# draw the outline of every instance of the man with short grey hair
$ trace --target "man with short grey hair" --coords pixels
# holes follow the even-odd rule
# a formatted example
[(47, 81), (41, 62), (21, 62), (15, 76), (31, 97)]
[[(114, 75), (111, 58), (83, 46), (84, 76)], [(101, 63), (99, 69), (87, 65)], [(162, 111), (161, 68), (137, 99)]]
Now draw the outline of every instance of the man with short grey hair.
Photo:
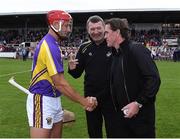
[(80, 47), (75, 60), (70, 60), (69, 63), (69, 73), (75, 78), (76, 78), (80, 77), (83, 72), (85, 71), (84, 82), (84, 92), (85, 96), (93, 96), (97, 98), (98, 102), (98, 106), (91, 112), (86, 111), (86, 115), (88, 131), (90, 139), (91, 138), (102, 138), (103, 136), (102, 130), (103, 120), (104, 119), (105, 124), (106, 134), (108, 138), (114, 137), (118, 137), (119, 131), (117, 133), (118, 126), (120, 122), (118, 122), (119, 117), (115, 110), (112, 100), (110, 92), (109, 79), (110, 74), (111, 56), (111, 49), (107, 47), (106, 41), (104, 39), (104, 32), (105, 26), (104, 22), (102, 18), (96, 15), (95, 16), (91, 16), (87, 21), (86, 27), (87, 29), (88, 34), (90, 37), (90, 41), (88, 42), (83, 43)]

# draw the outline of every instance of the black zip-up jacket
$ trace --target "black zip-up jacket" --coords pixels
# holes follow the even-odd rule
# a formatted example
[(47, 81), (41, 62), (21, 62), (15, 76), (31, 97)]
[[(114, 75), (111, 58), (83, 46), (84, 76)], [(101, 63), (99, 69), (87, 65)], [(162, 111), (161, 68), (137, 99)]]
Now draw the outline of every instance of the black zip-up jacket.
[(113, 56), (113, 60), (111, 68), (111, 82), (110, 80), (111, 87), (111, 91), (115, 106), (119, 110), (126, 105), (131, 102), (136, 101), (142, 104), (143, 104), (143, 108), (146, 104), (150, 104), (150, 103), (154, 104), (155, 98), (160, 86), (160, 78), (158, 70), (154, 62), (151, 57), (150, 52), (148, 49), (143, 46), (132, 45), (130, 42), (125, 40), (120, 46), (118, 50), (113, 49), (112, 52)]
[(92, 96), (99, 97), (99, 96), (107, 94), (108, 90), (110, 92), (109, 88), (110, 76), (110, 68), (111, 58), (112, 52), (111, 54), (111, 49), (107, 47), (107, 45), (105, 41), (103, 42), (98, 46), (92, 41), (88, 41), (90, 42), (86, 42), (81, 45), (76, 57), (78, 59), (79, 65), (78, 63), (75, 70), (68, 70), (69, 74), (76, 78), (80, 77), (85, 70), (84, 82), (84, 86), (85, 96)]

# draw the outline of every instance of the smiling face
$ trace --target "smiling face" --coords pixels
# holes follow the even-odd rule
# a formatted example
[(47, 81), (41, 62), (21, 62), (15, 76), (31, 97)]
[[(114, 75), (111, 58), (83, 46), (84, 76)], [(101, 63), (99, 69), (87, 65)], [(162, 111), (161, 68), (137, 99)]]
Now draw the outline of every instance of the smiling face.
[(102, 42), (102, 41), (104, 38), (104, 30), (105, 32), (104, 28), (104, 24), (100, 21), (96, 23), (89, 22), (87, 26), (87, 29), (88, 33), (93, 41), (96, 43), (98, 43)]

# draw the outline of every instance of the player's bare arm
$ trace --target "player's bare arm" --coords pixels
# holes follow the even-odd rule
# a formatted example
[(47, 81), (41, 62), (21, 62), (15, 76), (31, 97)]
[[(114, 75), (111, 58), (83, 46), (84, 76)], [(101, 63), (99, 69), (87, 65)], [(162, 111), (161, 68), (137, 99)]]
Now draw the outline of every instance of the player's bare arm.
[(95, 99), (91, 99), (91, 97), (89, 97), (85, 98), (79, 95), (80, 94), (76, 92), (69, 84), (65, 79), (63, 73), (59, 73), (61, 74), (57, 74), (52, 76), (51, 77), (56, 88), (57, 89), (61, 92), (66, 96), (72, 100), (81, 104), (86, 110), (91, 111), (97, 106), (97, 100)]

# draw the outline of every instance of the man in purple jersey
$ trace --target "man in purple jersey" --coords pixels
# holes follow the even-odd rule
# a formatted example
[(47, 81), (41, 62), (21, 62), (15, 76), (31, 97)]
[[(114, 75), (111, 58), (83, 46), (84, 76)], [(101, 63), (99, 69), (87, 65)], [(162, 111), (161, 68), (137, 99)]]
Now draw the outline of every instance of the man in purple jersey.
[(64, 77), (64, 72), (63, 63), (60, 50), (58, 46), (58, 41), (68, 38), (72, 31), (72, 19), (71, 15), (66, 12), (58, 10), (54, 10), (47, 13), (47, 20), (49, 25), (49, 29), (48, 33), (44, 36), (36, 48), (33, 61), (32, 72), (32, 78), (30, 84), (29, 91), (32, 92), (28, 95), (27, 102), (27, 113), (29, 122), (30, 130), (30, 136), (34, 138), (34, 137), (39, 138), (57, 138), (61, 137), (62, 133), (62, 128), (63, 112), (60, 99), (60, 95), (62, 94), (68, 97), (73, 101), (80, 103), (86, 110), (91, 111), (97, 106), (97, 101), (95, 97), (87, 97), (85, 98), (79, 95), (69, 84)]

